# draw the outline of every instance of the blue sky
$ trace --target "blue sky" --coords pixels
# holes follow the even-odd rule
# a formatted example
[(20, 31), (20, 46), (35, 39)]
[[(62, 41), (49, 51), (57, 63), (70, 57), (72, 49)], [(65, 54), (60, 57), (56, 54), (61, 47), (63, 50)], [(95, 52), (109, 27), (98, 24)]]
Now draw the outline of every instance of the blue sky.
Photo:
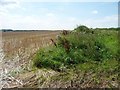
[(1, 24), (0, 28), (22, 29), (43, 29), (41, 30), (48, 29), (73, 29), (78, 25), (86, 25), (86, 26), (94, 28), (99, 27), (118, 27), (118, 3), (116, 2), (19, 2), (14, 0), (14, 2), (10, 1), (9, 2), (2, 0), (0, 3), (0, 21), (2, 21)]

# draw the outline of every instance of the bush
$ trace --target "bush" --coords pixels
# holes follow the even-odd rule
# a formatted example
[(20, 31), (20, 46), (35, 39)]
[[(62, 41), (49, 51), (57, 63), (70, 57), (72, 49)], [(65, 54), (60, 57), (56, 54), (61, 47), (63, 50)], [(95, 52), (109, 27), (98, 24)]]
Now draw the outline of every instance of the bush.
[[(78, 64), (85, 63), (89, 61), (101, 62), (105, 60), (109, 60), (113, 58), (119, 54), (112, 54), (117, 51), (113, 51), (110, 47), (114, 47), (110, 45), (108, 45), (109, 41), (107, 39), (110, 37), (107, 32), (101, 31), (93, 31), (95, 32), (94, 34), (88, 33), (79, 33), (82, 32), (86, 32), (90, 29), (85, 26), (80, 26), (73, 30), (76, 30), (76, 32), (72, 32), (69, 34), (65, 36), (60, 36), (60, 40), (59, 38), (57, 42), (57, 47), (55, 47), (55, 46), (44, 49), (42, 49), (35, 55), (34, 60), (34, 66), (38, 67), (39, 68), (50, 68), (54, 70), (60, 71), (62, 67), (71, 68), (71, 66), (77, 65)], [(107, 40), (107, 44), (106, 42), (103, 42), (103, 40)], [(104, 35), (108, 35), (109, 36), (104, 36)], [(69, 52), (66, 50), (69, 49)], [(110, 34), (111, 36), (113, 35), (111, 34)], [(113, 40), (115, 40), (114, 38)], [(112, 42), (111, 40), (110, 42)], [(115, 45), (114, 43), (113, 45)], [(70, 47), (67, 47), (68, 46)]]
[(89, 28), (83, 25), (81, 25), (74, 29), (75, 32), (79, 32), (90, 33), (91, 32)]
[(109, 55), (111, 55), (110, 51), (107, 47), (106, 48), (104, 44), (97, 41), (96, 40), (94, 47), (94, 52), (93, 56), (94, 60), (99, 61), (103, 60), (104, 59), (110, 58), (111, 56)]

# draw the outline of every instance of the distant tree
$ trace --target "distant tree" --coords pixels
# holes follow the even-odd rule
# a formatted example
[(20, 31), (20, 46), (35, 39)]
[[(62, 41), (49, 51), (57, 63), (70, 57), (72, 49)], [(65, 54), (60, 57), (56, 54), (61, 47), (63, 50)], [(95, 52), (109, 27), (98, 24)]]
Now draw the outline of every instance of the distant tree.
[(76, 26), (78, 27), (73, 30), (76, 32), (82, 32), (87, 33), (91, 33), (91, 30), (93, 29), (89, 29), (87, 26), (81, 25), (80, 26)]
[(89, 30), (89, 28), (83, 25), (79, 25), (81, 26), (76, 26), (78, 27), (73, 30), (82, 31)]
[(14, 31), (12, 29), (2, 29), (3, 32), (7, 32)]

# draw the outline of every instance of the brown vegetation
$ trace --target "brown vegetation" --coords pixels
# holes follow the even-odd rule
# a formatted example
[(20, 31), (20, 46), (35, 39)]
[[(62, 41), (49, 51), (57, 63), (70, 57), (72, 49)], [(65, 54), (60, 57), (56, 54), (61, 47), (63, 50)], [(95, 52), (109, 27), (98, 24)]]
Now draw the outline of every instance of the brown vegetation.
[(59, 35), (59, 31), (53, 31), (45, 32), (47, 31), (43, 32), (45, 31), (39, 32), (41, 31), (36, 31), (34, 32), (3, 32), (2, 35), (3, 45), (3, 49), (6, 55), (9, 56), (17, 54), (15, 53), (19, 54), (24, 53), (30, 51), (30, 52), (34, 52), (40, 48), (40, 47), (44, 47), (51, 44), (50, 41), (51, 38), (55, 39), (53, 38), (55, 38), (58, 33)]
[(63, 30), (62, 33), (64, 35), (66, 35), (70, 33), (69, 31), (65, 30)]
[(5, 60), (3, 61), (7, 63), (5, 64), (10, 63), (7, 61), (10, 61), (11, 64), (12, 61), (16, 62), (15, 67), (19, 66), (20, 67), (25, 69), (28, 70), (29, 68), (30, 61), (33, 56), (36, 52), (38, 50), (42, 47), (45, 47), (53, 44), (51, 43), (50, 39), (52, 38), (55, 39), (56, 35), (57, 35), (61, 32), (57, 31), (51, 31), (45, 32), (47, 31), (43, 32), (45, 31), (40, 32), (42, 31), (35, 31), (33, 32), (3, 32), (2, 35), (3, 49), (5, 57), (4, 56)]

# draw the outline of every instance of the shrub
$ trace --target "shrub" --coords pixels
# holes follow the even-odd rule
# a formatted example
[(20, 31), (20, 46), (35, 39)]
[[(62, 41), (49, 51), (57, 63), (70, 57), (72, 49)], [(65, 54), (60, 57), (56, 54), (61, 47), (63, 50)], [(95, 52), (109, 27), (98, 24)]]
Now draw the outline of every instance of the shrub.
[(78, 26), (78, 27), (74, 29), (74, 31), (79, 32), (89, 33), (90, 29), (87, 27), (83, 25), (82, 25)]
[[(105, 60), (115, 58), (113, 57), (118, 55), (119, 54), (115, 55), (114, 56), (113, 51), (110, 47), (114, 47), (113, 46), (106, 44), (110, 42), (107, 41), (107, 43), (102, 41), (109, 38), (109, 35), (108, 36), (104, 36), (105, 35), (109, 34), (101, 31), (95, 31), (95, 33), (94, 34), (88, 33), (79, 33), (82, 32), (80, 31), (85, 32), (90, 29), (85, 26), (80, 26), (75, 29), (78, 32), (71, 32), (70, 34), (61, 36), (60, 37), (56, 42), (57, 47), (55, 47), (55, 46), (44, 49), (43, 49), (39, 51), (38, 52), (34, 58), (34, 65), (39, 68), (43, 68), (42, 67), (46, 68), (50, 68), (54, 70), (60, 71), (61, 67), (72, 68), (70, 67), (78, 64), (85, 63), (89, 61), (93, 61), (98, 62), (103, 61)], [(65, 41), (69, 42), (67, 44), (67, 45)], [(69, 48), (66, 47), (68, 45), (69, 47)], [(103, 39), (103, 36), (105, 37)], [(68, 51), (66, 50), (69, 49)], [(115, 40), (114, 38), (113, 40)], [(107, 47), (108, 45), (109, 47)], [(69, 43), (69, 45), (68, 44)]]
[(94, 53), (93, 56), (94, 60), (99, 61), (101, 61), (103, 59), (110, 58), (110, 50), (107, 48), (106, 48), (104, 44), (97, 41), (95, 41), (94, 49)]

